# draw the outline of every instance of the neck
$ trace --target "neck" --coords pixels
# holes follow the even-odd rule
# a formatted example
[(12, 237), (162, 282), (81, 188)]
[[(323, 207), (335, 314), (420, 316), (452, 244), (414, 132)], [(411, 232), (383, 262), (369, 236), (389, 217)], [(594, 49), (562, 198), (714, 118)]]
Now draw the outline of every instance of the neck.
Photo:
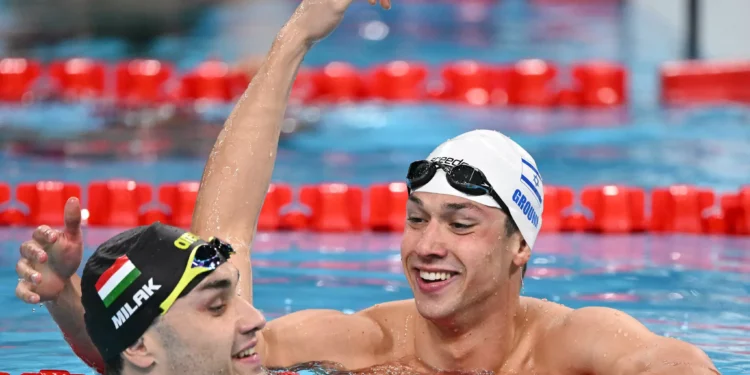
[(517, 288), (510, 287), (473, 305), (464, 307), (461, 311), (446, 319), (432, 320), (419, 316), (416, 322), (415, 352), (420, 361), (429, 366), (440, 370), (453, 371), (496, 371), (500, 369), (516, 347), (524, 332), (525, 312), (520, 306), (520, 297)]

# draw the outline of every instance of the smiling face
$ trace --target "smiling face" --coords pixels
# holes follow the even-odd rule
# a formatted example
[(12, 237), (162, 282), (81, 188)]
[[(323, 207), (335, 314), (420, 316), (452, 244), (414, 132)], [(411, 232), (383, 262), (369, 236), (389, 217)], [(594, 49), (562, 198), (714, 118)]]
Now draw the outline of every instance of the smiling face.
[(510, 218), (499, 209), (488, 207), (460, 197), (442, 194), (416, 192), (410, 196), (407, 206), (407, 221), (401, 247), (402, 261), (407, 278), (412, 288), (417, 307), (421, 315), (430, 320), (450, 319), (456, 314), (481, 304), (493, 303), (496, 299), (490, 298), (508, 287), (511, 276), (520, 278), (521, 268), (528, 259), (530, 252), (519, 232), (510, 235), (506, 234), (506, 221)]
[(260, 358), (255, 352), (258, 331), (264, 327), (265, 320), (261, 313), (246, 300), (238, 295), (237, 287), (239, 274), (236, 268), (230, 263), (225, 263), (209, 275), (184, 297), (178, 299), (170, 309), (144, 336), (157, 365), (161, 370), (157, 373), (186, 374), (236, 374), (249, 375), (262, 373)]

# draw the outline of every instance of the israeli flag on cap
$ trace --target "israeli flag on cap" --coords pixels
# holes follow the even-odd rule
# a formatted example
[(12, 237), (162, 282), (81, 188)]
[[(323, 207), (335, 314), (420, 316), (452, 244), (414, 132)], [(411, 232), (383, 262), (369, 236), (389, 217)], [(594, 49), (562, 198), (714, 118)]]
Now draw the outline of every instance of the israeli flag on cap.
[(538, 188), (542, 182), (541, 176), (536, 168), (528, 161), (522, 158), (522, 165), (521, 182), (537, 200), (541, 204), (543, 200)]

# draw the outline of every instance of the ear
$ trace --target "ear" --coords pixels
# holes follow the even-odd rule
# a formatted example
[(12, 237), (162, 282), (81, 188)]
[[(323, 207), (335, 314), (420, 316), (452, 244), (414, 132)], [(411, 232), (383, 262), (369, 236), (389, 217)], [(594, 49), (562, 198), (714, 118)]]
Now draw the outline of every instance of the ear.
[(518, 269), (522, 269), (525, 264), (530, 260), (531, 250), (527, 243), (519, 233), (520, 241), (518, 243), (517, 248), (514, 249), (513, 263)]
[(155, 342), (152, 340), (148, 340), (145, 335), (138, 339), (136, 343), (127, 348), (122, 354), (125, 364), (144, 370), (152, 366), (156, 363), (156, 359), (154, 349)]

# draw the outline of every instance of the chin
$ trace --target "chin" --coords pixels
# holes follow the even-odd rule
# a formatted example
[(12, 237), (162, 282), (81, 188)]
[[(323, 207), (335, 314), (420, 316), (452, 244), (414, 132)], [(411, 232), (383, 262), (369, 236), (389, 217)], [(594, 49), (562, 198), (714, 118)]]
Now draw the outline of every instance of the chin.
[(430, 278), (433, 280), (427, 280), (420, 277), (420, 271), (412, 268), (410, 282), (417, 309), (422, 316), (428, 319), (444, 319), (453, 315), (457, 309), (464, 291), (463, 284), (464, 280), (464, 276), (459, 274), (452, 274), (449, 278), (436, 280), (434, 274)]
[(258, 363), (235, 363), (232, 374), (241, 375), (260, 375), (265, 373), (263, 367)]
[(260, 375), (265, 374), (265, 373), (262, 367), (257, 367), (259, 368), (250, 369), (246, 368), (238, 369), (240, 368), (235, 368), (233, 373), (231, 374), (238, 375)]
[(417, 296), (415, 296), (415, 300), (416, 308), (420, 315), (424, 318), (431, 321), (437, 322), (451, 319), (455, 314), (456, 310), (452, 303), (447, 303), (447, 301), (443, 301)]

